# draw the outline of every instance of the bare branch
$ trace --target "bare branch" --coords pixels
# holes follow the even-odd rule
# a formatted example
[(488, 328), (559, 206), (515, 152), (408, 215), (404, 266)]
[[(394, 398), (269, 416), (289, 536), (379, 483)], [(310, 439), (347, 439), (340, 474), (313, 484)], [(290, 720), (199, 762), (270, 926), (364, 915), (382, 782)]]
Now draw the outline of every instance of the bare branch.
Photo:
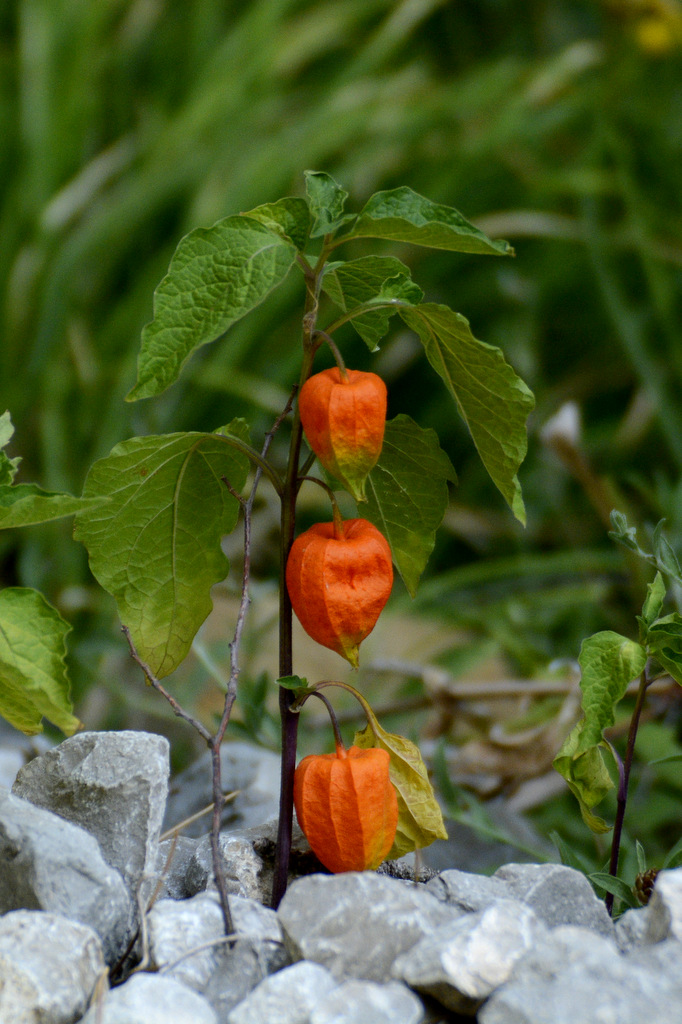
[(204, 727), (202, 723), (186, 711), (182, 707), (166, 689), (156, 677), (149, 665), (140, 657), (133, 642), (128, 626), (122, 625), (122, 631), (128, 644), (132, 658), (142, 670), (148, 683), (162, 695), (168, 702), (176, 715), (190, 724), (201, 736), (208, 745), (212, 747), (213, 739), (209, 731)]

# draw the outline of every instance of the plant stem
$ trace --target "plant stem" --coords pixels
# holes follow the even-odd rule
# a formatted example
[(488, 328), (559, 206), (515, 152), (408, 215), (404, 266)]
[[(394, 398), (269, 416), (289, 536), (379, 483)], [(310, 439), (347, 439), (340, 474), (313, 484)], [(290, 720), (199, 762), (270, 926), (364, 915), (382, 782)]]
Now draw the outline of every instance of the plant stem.
[[(646, 666), (640, 676), (640, 683), (632, 716), (629, 729), (625, 755), (622, 768), (619, 764), (619, 784), (617, 798), (617, 808), (613, 832), (609, 870), (610, 875), (617, 877), (621, 837), (627, 801), (629, 778), (632, 763), (637, 732), (646, 692), (651, 680), (649, 679)], [(608, 892), (605, 898), (605, 906), (611, 916), (613, 909), (614, 895)]]
[[(299, 485), (299, 464), (303, 433), (297, 404), (293, 416), (288, 462), (281, 500), (279, 599), (279, 677), (293, 675), (293, 656), (292, 631), (293, 613), (285, 578), (287, 559), (295, 535), (296, 502)], [(273, 878), (272, 907), (277, 908), (286, 890), (292, 838), (293, 812), (293, 786), (299, 716), (289, 710), (295, 698), (294, 692), (280, 686), (279, 698), (282, 743), (281, 760), (280, 804), (277, 845)], [(321, 260), (314, 272), (310, 267), (305, 274), (306, 284), (306, 302), (303, 320), (303, 357), (299, 386), (303, 385), (312, 371), (315, 352), (319, 344), (314, 338), (319, 295)]]

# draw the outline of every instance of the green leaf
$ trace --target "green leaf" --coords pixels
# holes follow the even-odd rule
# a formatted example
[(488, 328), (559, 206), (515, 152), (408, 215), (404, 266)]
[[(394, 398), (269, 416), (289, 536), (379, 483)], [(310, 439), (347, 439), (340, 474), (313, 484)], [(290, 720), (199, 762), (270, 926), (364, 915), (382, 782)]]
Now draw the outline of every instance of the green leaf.
[(71, 628), (37, 591), (26, 588), (8, 588), (0, 592), (0, 714), (16, 728), (27, 734), (34, 734), (42, 731), (42, 717), (46, 718), (68, 735), (72, 735), (81, 724), (72, 713), (72, 706), (69, 696), (69, 685), (65, 663), (66, 637)]
[(280, 677), (276, 680), (276, 684), (281, 687), (295, 691), (301, 690), (301, 691), (309, 689), (308, 679), (294, 675), (289, 675), (287, 676)]
[(428, 360), (444, 382), (454, 399), (488, 473), (518, 519), (525, 524), (525, 511), (519, 483), (516, 475), (527, 451), (526, 420), (534, 405), (533, 395), (507, 362), (498, 348), (479, 341), (472, 334), (467, 320), (444, 305), (422, 304), (413, 308), (400, 310), (403, 320), (422, 339)]
[[(369, 256), (346, 262), (328, 264), (323, 279), (323, 289), (336, 305), (346, 313), (375, 301), (402, 301), (410, 304), (419, 303), (423, 297), (421, 289), (411, 280), (409, 270), (400, 260), (392, 257)], [(390, 307), (360, 312), (350, 321), (372, 352), (378, 348), (378, 344), (387, 333), (390, 319), (398, 310)]]
[(642, 844), (639, 840), (636, 840), (635, 845), (638, 868), (638, 873), (643, 874), (647, 869), (647, 864), (646, 853)]
[(604, 762), (601, 749), (596, 745), (585, 750), (580, 750), (583, 725), (582, 720), (574, 728), (564, 742), (553, 763), (554, 768), (563, 776), (578, 802), (583, 820), (590, 830), (598, 834), (608, 832), (610, 827), (603, 819), (592, 813), (592, 808), (601, 802), (614, 785)]
[(604, 761), (601, 749), (604, 730), (614, 723), (614, 707), (625, 694), (628, 684), (643, 671), (648, 655), (641, 645), (612, 631), (603, 631), (583, 641), (579, 657), (581, 672), (582, 705), (584, 716), (567, 737), (553, 763), (555, 768), (566, 780), (571, 790), (578, 800), (583, 818), (592, 831), (601, 832), (608, 830), (607, 824), (590, 810), (601, 801), (613, 785)]
[(614, 724), (614, 707), (623, 697), (630, 682), (641, 674), (646, 663), (647, 655), (646, 650), (640, 644), (612, 631), (603, 631), (583, 641), (578, 659), (581, 669), (582, 706), (585, 718), (578, 751), (582, 752), (602, 741), (604, 730)]
[(348, 193), (326, 172), (305, 171), (304, 174), (310, 210), (313, 220), (313, 226), (309, 235), (314, 238), (332, 233), (340, 226), (350, 220), (354, 219), (353, 215), (344, 215), (343, 212)]
[(407, 187), (401, 187), (394, 190), (380, 192), (371, 197), (344, 239), (362, 237), (382, 238), (440, 249), (469, 253), (500, 255), (513, 255), (513, 249), (507, 242), (491, 240), (469, 222), (454, 208), (434, 203)]
[(307, 244), (310, 232), (310, 212), (307, 204), (304, 199), (296, 197), (287, 197), (272, 203), (262, 205), (242, 215), (260, 222), (269, 230), (290, 242), (300, 251), (304, 251)]
[(21, 460), (19, 456), (11, 460), (2, 450), (9, 442), (14, 434), (14, 430), (8, 410), (0, 416), (0, 487), (11, 485), (17, 471)]
[(605, 872), (595, 872), (588, 875), (590, 881), (597, 889), (610, 893), (619, 898), (629, 907), (636, 907), (639, 905), (634, 896), (631, 887), (627, 885), (624, 881)]
[(12, 528), (31, 525), (75, 514), (78, 511), (101, 503), (101, 499), (85, 499), (58, 492), (47, 492), (34, 484), (12, 484), (20, 462), (20, 458), (9, 459), (1, 449), (9, 442), (14, 432), (9, 412), (5, 412), (0, 418), (0, 529)]
[(104, 500), (100, 497), (80, 498), (62, 493), (44, 491), (35, 484), (20, 484), (9, 487), (0, 486), (0, 529), (32, 525), (76, 514), (80, 511), (100, 506)]
[(235, 215), (220, 221), (208, 229), (198, 228), (181, 240), (173, 257), (167, 274), (156, 289), (154, 297), (154, 319), (143, 329), (137, 383), (126, 398), (131, 401), (159, 394), (176, 381), (184, 364), (195, 349), (217, 339), (234, 323), (262, 302), (272, 290), (284, 280), (296, 256), (296, 249), (279, 233), (275, 233), (259, 221), (242, 215)]
[(682, 570), (676, 555), (669, 542), (662, 532), (665, 521), (663, 518), (656, 525), (652, 538), (652, 542), (653, 552), (656, 559), (661, 568), (676, 580), (682, 581)]
[(645, 628), (645, 636), (651, 626), (659, 616), (666, 596), (666, 585), (660, 572), (657, 572), (654, 581), (647, 586), (647, 596), (643, 604), (641, 617), (642, 623)]
[(387, 750), (390, 756), (389, 775), (397, 793), (399, 812), (398, 825), (394, 844), (387, 859), (396, 859), (416, 849), (430, 845), (435, 839), (448, 839), (440, 810), (421, 755), (416, 745), (404, 737), (386, 732), (381, 726), (364, 699), (363, 704), (369, 722), (364, 729), (355, 733), (353, 744), (361, 748), (380, 747)]
[(649, 652), (678, 683), (682, 684), (682, 617), (676, 612), (657, 620), (647, 630), (646, 640)]
[(86, 481), (85, 494), (109, 497), (109, 503), (77, 515), (74, 535), (87, 546), (92, 573), (117, 602), (121, 620), (129, 629), (138, 652), (159, 679), (173, 671), (186, 655), (198, 629), (211, 610), (210, 587), (227, 576), (228, 562), (220, 547), (221, 537), (235, 527), (240, 506), (223, 482), (224, 476), (238, 492), (245, 484), (249, 461), (218, 434), (180, 433), (162, 436), (136, 437), (116, 446), (108, 456), (93, 465)]
[(414, 597), (420, 576), (434, 547), (436, 531), (442, 520), (449, 500), (447, 481), (456, 482), (456, 474), (446, 453), (440, 447), (434, 430), (422, 428), (406, 415), (400, 415), (386, 424), (383, 447), (378, 462), (369, 475), (366, 486), (367, 503), (363, 507), (363, 515), (379, 529), (389, 542), (394, 562), (410, 594)]

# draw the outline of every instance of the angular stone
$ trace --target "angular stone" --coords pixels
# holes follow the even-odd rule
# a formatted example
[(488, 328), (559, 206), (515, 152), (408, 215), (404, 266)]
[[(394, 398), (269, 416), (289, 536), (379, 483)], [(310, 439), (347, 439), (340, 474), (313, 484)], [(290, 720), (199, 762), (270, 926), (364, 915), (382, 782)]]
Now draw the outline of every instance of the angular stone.
[(58, 914), (91, 927), (101, 938), (107, 962), (111, 964), (121, 952), (131, 927), (133, 912), (131, 897), (120, 875), (103, 860), (96, 840), (89, 833), (52, 813), (10, 794), (0, 794), (0, 913), (21, 909), (43, 910)]
[(173, 979), (163, 975), (140, 972), (133, 975), (122, 985), (108, 992), (102, 999), (95, 1001), (80, 1024), (172, 1024), (218, 1024), (218, 1019), (210, 1005), (202, 996)]
[[(82, 827), (98, 840), (104, 859), (120, 873), (135, 898), (143, 875), (153, 873), (166, 801), (169, 775), (169, 743), (164, 737), (144, 732), (123, 731), (119, 732), (84, 732), (64, 740), (61, 744), (29, 762), (18, 774), (12, 790), (15, 794)], [(154, 881), (150, 877), (142, 897), (150, 895)]]
[[(249, 839), (238, 833), (222, 832), (219, 838), (219, 846), (226, 886), (228, 893), (263, 902), (267, 901), (267, 894), (259, 879), (264, 868), (263, 859), (256, 853)], [(213, 860), (210, 834), (199, 840), (188, 865), (185, 877), (185, 889), (193, 895), (215, 885), (213, 869)]]
[(598, 899), (585, 875), (569, 867), (557, 864), (546, 863), (542, 864), (508, 864), (498, 869), (492, 877), (505, 883), (507, 887), (507, 897), (521, 900), (532, 908), (540, 919), (551, 928), (563, 925), (574, 925), (588, 928), (608, 938), (613, 938), (613, 923), (602, 901)]
[(310, 1015), (316, 1006), (336, 987), (337, 983), (329, 971), (315, 963), (301, 962), (285, 968), (262, 981), (246, 998), (230, 1011), (226, 1019), (226, 1024), (287, 1024), (309, 1024)]
[(584, 928), (565, 926), (552, 931), (516, 964), (509, 981), (493, 992), (477, 1013), (479, 1024), (589, 1024), (598, 1021), (602, 1024), (641, 1024), (647, 1022), (682, 1024), (682, 1002), (679, 998), (679, 980), (677, 986), (678, 995), (671, 998), (670, 980), (662, 979), (659, 972), (638, 965), (633, 955), (621, 956), (612, 942)]
[[(221, 746), (221, 782), (225, 792), (240, 791), (235, 799), (225, 805), (220, 829), (228, 830), (255, 827), (279, 813), (280, 759), (277, 754), (246, 742), (227, 742)], [(171, 780), (163, 830), (167, 831), (213, 802), (211, 763), (210, 753), (206, 753), (186, 769)], [(183, 834), (192, 837), (203, 836), (210, 828), (210, 816), (192, 823), (183, 829)]]
[(196, 851), (199, 840), (181, 835), (177, 835), (160, 843), (157, 849), (156, 870), (156, 878), (161, 887), (157, 899), (169, 899), (182, 900), (187, 898), (193, 893), (188, 892), (186, 879), (189, 868)]
[(663, 870), (657, 875), (652, 896), (647, 906), (645, 941), (651, 943), (656, 943), (668, 938), (682, 939), (682, 867), (671, 870)]
[(501, 900), (484, 910), (442, 925), (394, 962), (392, 972), (395, 977), (403, 979), (412, 988), (432, 996), (449, 1009), (472, 1015), (489, 994), (508, 979), (517, 960), (547, 934), (547, 930), (531, 909), (518, 901)]
[(226, 949), (223, 917), (217, 893), (211, 890), (184, 901), (162, 900), (154, 904), (147, 917), (148, 933), (152, 963), (157, 969), (163, 969), (165, 976), (173, 978), (198, 991), (203, 991), (214, 973), (221, 967), (229, 966), (230, 955), (237, 947), (251, 950), (263, 966), (263, 972), (253, 980), (252, 988), (268, 973), (287, 962), (279, 923), (276, 913), (257, 902), (232, 895), (229, 901), (234, 929), (238, 939), (232, 950)]
[(476, 912), (485, 909), (497, 900), (509, 898), (509, 888), (505, 882), (498, 878), (475, 874), (455, 869), (447, 869), (426, 884), (427, 890), (443, 902), (456, 906), (465, 912)]
[(317, 1005), (310, 1016), (310, 1024), (376, 1024), (421, 1024), (424, 1018), (424, 1006), (420, 999), (404, 985), (398, 982), (389, 982), (385, 984), (362, 980), (352, 979), (341, 984)]
[(647, 927), (647, 907), (629, 909), (614, 922), (615, 939), (621, 952), (625, 952), (645, 944), (646, 940), (645, 936)]
[(459, 911), (440, 902), (420, 885), (411, 885), (399, 880), (367, 872), (332, 875), (313, 875), (298, 879), (290, 885), (279, 907), (278, 914), (285, 938), (285, 943), (293, 960), (306, 959), (325, 965), (339, 981), (353, 977), (382, 982), (390, 977), (391, 966), (396, 957), (410, 949), (422, 938), (439, 926), (459, 916)]
[(17, 910), (5, 914), (0, 920), (0, 1020), (12, 1024), (70, 1024), (82, 1016), (99, 979), (106, 976), (101, 944), (96, 934), (89, 928), (58, 915), (34, 910)]
[[(277, 818), (255, 827), (221, 833), (219, 844), (228, 891), (268, 904), (271, 896), (278, 827)], [(213, 864), (210, 836), (204, 836), (197, 844), (194, 854), (189, 863), (185, 878), (185, 888), (189, 896), (214, 885)], [(289, 880), (321, 869), (300, 827), (294, 821), (289, 869)]]

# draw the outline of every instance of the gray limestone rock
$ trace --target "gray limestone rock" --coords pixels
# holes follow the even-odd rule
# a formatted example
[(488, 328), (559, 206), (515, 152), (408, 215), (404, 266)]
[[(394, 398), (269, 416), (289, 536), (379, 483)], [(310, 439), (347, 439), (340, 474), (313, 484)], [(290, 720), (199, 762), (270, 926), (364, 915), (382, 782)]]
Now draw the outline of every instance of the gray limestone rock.
[[(276, 818), (256, 827), (221, 833), (220, 848), (228, 891), (269, 904), (271, 895), (278, 823)], [(187, 868), (184, 885), (189, 896), (214, 885), (212, 852), (210, 838), (207, 834), (198, 843)], [(290, 879), (308, 874), (321, 868), (299, 826), (294, 821), (289, 872)]]
[(656, 878), (653, 893), (647, 907), (645, 937), (645, 942), (656, 943), (668, 938), (675, 938), (682, 941), (682, 867), (671, 870), (662, 870)]
[(440, 925), (452, 920), (462, 912), (442, 903), (420, 886), (368, 872), (333, 875), (313, 875), (293, 881), (281, 902), (278, 913), (287, 948), (293, 960), (306, 959), (322, 964), (340, 981), (353, 977), (382, 982), (389, 978), (393, 961)]
[(682, 1001), (679, 997), (679, 981), (674, 996), (672, 981), (640, 964), (631, 956), (622, 956), (612, 942), (584, 928), (567, 926), (555, 929), (517, 963), (508, 982), (495, 990), (478, 1012), (478, 1024), (596, 1024), (644, 1024), (655, 1021), (667, 1024), (682, 1024)]
[[(15, 794), (85, 829), (98, 840), (104, 859), (120, 873), (135, 898), (143, 874), (153, 874), (167, 794), (169, 770), (169, 744), (164, 737), (144, 732), (122, 731), (97, 733), (86, 732), (75, 735), (31, 761), (19, 771), (12, 790)], [(154, 882), (150, 878), (142, 897), (150, 894)]]
[(384, 1024), (420, 1024), (424, 1019), (424, 1007), (420, 999), (404, 985), (399, 982), (391, 982), (384, 984), (363, 980), (352, 979), (336, 987), (315, 1008), (310, 1016), (310, 1024)]
[(174, 979), (162, 975), (139, 972), (133, 975), (122, 985), (110, 991), (100, 1000), (95, 1001), (80, 1024), (172, 1024), (218, 1024), (218, 1018), (206, 999)]
[(237, 896), (230, 897), (230, 910), (237, 940), (232, 949), (227, 949), (224, 940), (224, 924), (217, 892), (205, 892), (185, 901), (159, 900), (149, 912), (147, 922), (152, 964), (169, 976), (198, 991), (203, 991), (216, 971), (230, 966), (231, 955), (238, 947), (243, 955), (247, 949), (253, 953), (253, 959), (263, 968), (263, 972), (253, 980), (252, 988), (268, 973), (286, 963), (281, 931), (276, 913), (257, 902)]
[(0, 913), (21, 909), (43, 910), (58, 914), (91, 927), (101, 938), (107, 963), (112, 963), (123, 949), (133, 918), (132, 901), (120, 875), (103, 860), (97, 842), (89, 833), (52, 813), (10, 794), (0, 794)]
[(642, 907), (629, 909), (614, 922), (615, 939), (619, 948), (623, 953), (646, 943), (647, 920), (648, 908)]
[[(266, 888), (261, 882), (261, 877), (264, 867), (263, 859), (256, 853), (250, 840), (239, 833), (222, 832), (219, 838), (219, 846), (226, 885), (228, 893), (265, 902), (267, 898)], [(210, 834), (199, 840), (188, 865), (185, 877), (185, 889), (193, 895), (215, 885), (213, 871), (213, 860)]]
[(588, 928), (607, 937), (613, 937), (613, 923), (602, 901), (598, 899), (585, 875), (569, 867), (557, 864), (546, 863), (542, 864), (508, 864), (498, 869), (492, 877), (505, 883), (507, 887), (507, 897), (521, 900), (532, 908), (540, 919), (551, 928), (563, 925), (574, 925)]
[(426, 886), (427, 890), (444, 902), (455, 906), (466, 912), (474, 912), (485, 909), (497, 900), (509, 898), (509, 888), (502, 879), (480, 875), (454, 869), (449, 869), (429, 881)]
[(397, 958), (393, 965), (393, 975), (403, 980), (412, 988), (432, 996), (449, 1009), (462, 1013), (473, 1014), (490, 993), (508, 979), (515, 963), (542, 938), (547, 934), (547, 930), (529, 907), (517, 901), (501, 900), (482, 911), (468, 915), (441, 926), (425, 937), (407, 953)]
[(81, 1018), (99, 979), (105, 977), (105, 967), (100, 940), (92, 929), (57, 915), (34, 910), (17, 910), (0, 917), (0, 1020), (9, 1024), (69, 1024)]
[(231, 1010), (226, 1019), (226, 1024), (276, 1024), (309, 1024), (310, 1014), (321, 1001), (336, 987), (337, 983), (329, 971), (315, 963), (301, 962), (285, 968), (262, 981), (246, 998)]
[[(237, 797), (225, 805), (221, 825), (222, 829), (250, 828), (256, 826), (279, 813), (280, 761), (279, 755), (247, 742), (225, 742), (221, 749), (221, 782), (225, 792), (239, 791)], [(213, 802), (210, 752), (208, 752), (171, 780), (163, 830), (167, 831)], [(210, 830), (210, 816), (192, 823), (182, 831), (187, 836), (199, 837)]]
[(189, 867), (195, 854), (199, 840), (181, 835), (177, 835), (160, 843), (157, 849), (156, 870), (156, 878), (161, 887), (157, 899), (164, 899), (169, 898), (182, 901), (192, 895), (187, 889), (187, 884), (186, 880)]

